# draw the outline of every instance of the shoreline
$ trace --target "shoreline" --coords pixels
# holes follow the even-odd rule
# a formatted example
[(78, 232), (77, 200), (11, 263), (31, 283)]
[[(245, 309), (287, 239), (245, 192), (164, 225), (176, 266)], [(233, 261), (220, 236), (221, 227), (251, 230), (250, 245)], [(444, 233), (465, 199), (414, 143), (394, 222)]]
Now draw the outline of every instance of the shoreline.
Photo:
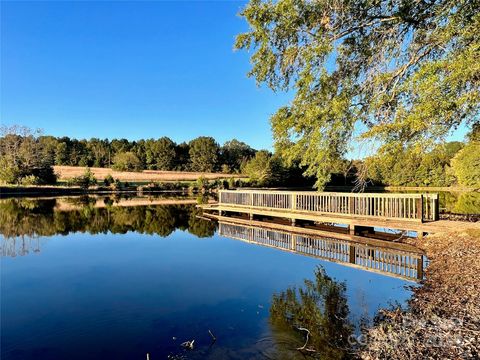
[[(366, 188), (366, 192), (377, 191), (423, 191), (454, 192), (456, 193), (461, 192), (473, 192), (480, 191), (480, 189), (476, 189), (472, 187), (453, 186), (449, 187), (443, 187), (407, 186), (369, 186)], [(346, 185), (333, 185), (329, 186), (326, 186), (325, 191), (352, 191), (354, 187)]]
[(136, 189), (138, 188), (118, 190), (114, 190), (103, 188), (93, 188), (85, 190), (79, 187), (53, 186), (36, 186), (8, 187), (0, 186), (0, 199), (6, 198), (30, 196), (34, 197), (49, 196), (89, 195), (115, 195), (130, 194), (135, 195), (139, 194), (143, 195), (156, 194), (166, 194), (170, 193), (181, 194), (188, 194), (189, 192), (187, 188), (184, 190), (180, 189), (162, 190)]
[(357, 355), (362, 359), (402, 359), (425, 358), (480, 358), (480, 282), (480, 263), (478, 259), (480, 252), (480, 230), (469, 229), (459, 232), (439, 233), (427, 236), (422, 240), (410, 238), (407, 242), (425, 251), (430, 263), (426, 270), (426, 276), (419, 287), (413, 289), (413, 294), (406, 309), (381, 309), (373, 326), (364, 330)]

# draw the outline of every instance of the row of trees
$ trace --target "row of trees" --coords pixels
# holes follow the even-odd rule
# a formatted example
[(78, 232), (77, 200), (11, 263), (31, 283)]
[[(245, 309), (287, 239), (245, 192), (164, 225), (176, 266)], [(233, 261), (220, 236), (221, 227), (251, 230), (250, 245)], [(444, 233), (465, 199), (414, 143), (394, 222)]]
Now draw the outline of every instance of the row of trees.
[(460, 142), (449, 142), (436, 145), (429, 151), (423, 151), (415, 147), (404, 148), (396, 152), (385, 154), (381, 157), (373, 156), (366, 159), (364, 165), (369, 179), (378, 184), (397, 186), (446, 186), (459, 185), (480, 188), (480, 126), (476, 126), (470, 134), (466, 143)]
[[(318, 178), (304, 175), (308, 165), (302, 165), (299, 160), (289, 160), (277, 153), (273, 154), (265, 150), (257, 151), (237, 140), (230, 140), (220, 147), (212, 137), (199, 137), (187, 143), (177, 144), (165, 137), (155, 140), (151, 139), (138, 141), (118, 140), (79, 140), (62, 137), (43, 136), (21, 127), (3, 128), (3, 135), (0, 139), (0, 181), (7, 183), (27, 184), (50, 184), (56, 181), (52, 166), (57, 165), (86, 166), (111, 166), (115, 169), (125, 171), (138, 171), (146, 169), (163, 170), (187, 170), (203, 172), (217, 171), (242, 173), (249, 177), (253, 186), (311, 186)], [(364, 160), (341, 160), (329, 176), (331, 185), (350, 185), (361, 179), (377, 185), (410, 186), (450, 186), (455, 184), (480, 188), (480, 126), (474, 126), (466, 143), (458, 142), (440, 143), (426, 151), (420, 147), (407, 147), (379, 156), (368, 157)]]
[(221, 147), (212, 137), (199, 137), (187, 143), (185, 142), (177, 144), (168, 137), (135, 141), (124, 139), (103, 140), (95, 138), (87, 140), (80, 140), (63, 137), (57, 138), (50, 136), (43, 136), (38, 139), (43, 144), (45, 155), (56, 165), (84, 166), (97, 167), (113, 167), (119, 170), (131, 170), (135, 171), (147, 169), (152, 170), (172, 170), (210, 172), (216, 171), (233, 172), (239, 172), (241, 163), (247, 160), (255, 154), (255, 150), (246, 144), (235, 139), (227, 142)]
[(52, 166), (57, 165), (63, 165), (89, 167), (110, 167), (122, 171), (161, 170), (176, 170), (183, 171), (239, 173), (243, 165), (255, 155), (256, 151), (248, 145), (235, 139), (228, 141), (221, 146), (211, 137), (199, 137), (187, 143), (177, 144), (167, 137), (135, 141), (129, 141), (125, 139), (102, 140), (94, 138), (87, 140), (80, 140), (63, 137), (44, 136), (40, 132), (19, 126), (3, 127), (0, 133), (0, 181), (8, 183), (35, 184), (48, 184), (56, 181)]

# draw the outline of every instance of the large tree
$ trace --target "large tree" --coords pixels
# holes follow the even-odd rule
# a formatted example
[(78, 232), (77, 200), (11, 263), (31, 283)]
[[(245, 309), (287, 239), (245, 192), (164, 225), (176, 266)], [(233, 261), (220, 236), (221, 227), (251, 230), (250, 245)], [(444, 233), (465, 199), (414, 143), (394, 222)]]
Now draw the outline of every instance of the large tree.
[(240, 171), (242, 163), (244, 163), (255, 155), (255, 150), (245, 143), (240, 141), (236, 139), (232, 139), (232, 140), (225, 142), (221, 149), (221, 156), (223, 164), (228, 166), (231, 171)]
[(46, 146), (47, 142), (41, 140), (40, 131), (33, 131), (25, 127), (15, 125), (13, 126), (0, 126), (0, 182), (16, 184), (20, 183), (29, 185), (38, 184), (51, 184), (56, 182), (56, 178), (52, 166), (54, 160)]
[(149, 169), (166, 170), (172, 170), (175, 165), (175, 161), (176, 153), (175, 151), (176, 145), (169, 137), (163, 137), (157, 140), (150, 139), (145, 142), (146, 158), (146, 164)]
[(202, 136), (195, 139), (190, 142), (189, 145), (190, 167), (192, 171), (205, 172), (213, 172), (218, 166), (219, 151), (220, 149), (217, 143), (214, 138), (210, 137), (206, 137)]
[(462, 124), (471, 125), (479, 122), (480, 94), (480, 0), (350, 0), (286, 0), (272, 1), (252, 0), (240, 13), (250, 25), (249, 31), (238, 36), (235, 45), (238, 49), (254, 50), (250, 75), (275, 90), (294, 89), (294, 100), (288, 105), (280, 108), (271, 120), (277, 149), (289, 160), (298, 159), (307, 167), (306, 173), (318, 177), (317, 186), (323, 186), (337, 166), (342, 155), (346, 153), (357, 129), (361, 129), (360, 139), (374, 139), (380, 146), (379, 153), (386, 153), (416, 144), (430, 145), (446, 136), (449, 132)]

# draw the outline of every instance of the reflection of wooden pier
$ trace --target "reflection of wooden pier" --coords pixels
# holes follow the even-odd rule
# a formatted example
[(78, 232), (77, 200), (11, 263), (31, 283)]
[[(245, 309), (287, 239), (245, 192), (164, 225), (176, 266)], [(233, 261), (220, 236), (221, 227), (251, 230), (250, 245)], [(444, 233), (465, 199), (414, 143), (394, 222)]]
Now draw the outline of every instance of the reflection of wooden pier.
[(5, 237), (1, 236), (0, 238), (1, 242), (0, 247), (0, 257), (9, 257), (24, 256), (28, 254), (40, 252), (40, 237), (31, 237), (27, 236), (21, 237)]
[[(334, 262), (403, 279), (416, 281), (423, 278), (423, 252), (411, 246), (399, 244), (391, 244), (390, 248), (386, 242), (365, 240), (363, 242), (302, 234), (255, 226), (251, 226), (239, 223), (235, 221), (219, 221), (219, 235), (251, 243), (274, 248)], [(383, 246), (378, 245), (384, 242)]]
[(348, 227), (351, 234), (356, 234), (367, 229), (381, 228), (411, 231), (416, 231), (421, 237), (425, 233), (430, 233), (451, 230), (453, 225), (458, 229), (474, 227), (480, 228), (480, 224), (475, 224), (464, 222), (438, 220), (438, 211), (439, 207), (437, 194), (346, 193), (302, 192), (256, 190), (224, 190), (219, 192), (219, 200), (217, 204), (201, 206), (207, 211), (216, 211), (221, 215), (225, 213), (235, 213), (246, 214), (252, 219), (257, 216), (290, 219), (293, 225), (297, 220), (312, 221), (316, 223), (325, 223), (342, 224)]

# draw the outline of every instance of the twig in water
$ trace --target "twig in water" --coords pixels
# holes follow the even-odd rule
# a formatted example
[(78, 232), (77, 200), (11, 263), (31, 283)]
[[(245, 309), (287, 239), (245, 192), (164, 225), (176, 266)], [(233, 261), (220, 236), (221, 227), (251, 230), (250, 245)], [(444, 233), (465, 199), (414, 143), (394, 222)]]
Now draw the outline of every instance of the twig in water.
[(209, 328), (208, 332), (212, 338), (212, 339), (215, 343), (216, 340), (216, 337), (214, 335)]
[(306, 337), (306, 339), (305, 344), (301, 347), (297, 348), (297, 350), (304, 350), (306, 347), (309, 339), (310, 331), (306, 328), (300, 327), (296, 328), (301, 331), (305, 331), (307, 332)]
[(194, 346), (194, 341), (196, 340), (191, 340), (193, 341), (187, 341), (181, 344), (181, 346), (190, 350), (192, 350)]

